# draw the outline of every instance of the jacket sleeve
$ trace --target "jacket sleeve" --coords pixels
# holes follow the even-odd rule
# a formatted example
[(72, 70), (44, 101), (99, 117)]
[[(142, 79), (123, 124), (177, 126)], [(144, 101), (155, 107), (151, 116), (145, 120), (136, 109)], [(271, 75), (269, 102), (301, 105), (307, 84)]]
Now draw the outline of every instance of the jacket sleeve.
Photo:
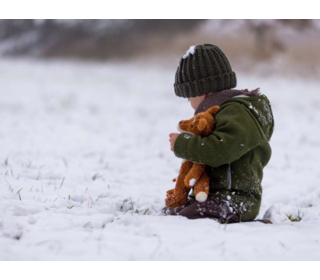
[(211, 135), (206, 137), (199, 136), (183, 133), (178, 136), (174, 145), (174, 152), (177, 157), (185, 159), (195, 163), (205, 164), (213, 167), (217, 167), (227, 163), (231, 163), (238, 159), (258, 145), (263, 141), (265, 141), (253, 116), (246, 107), (237, 103), (230, 103), (220, 110), (215, 117), (215, 128)]

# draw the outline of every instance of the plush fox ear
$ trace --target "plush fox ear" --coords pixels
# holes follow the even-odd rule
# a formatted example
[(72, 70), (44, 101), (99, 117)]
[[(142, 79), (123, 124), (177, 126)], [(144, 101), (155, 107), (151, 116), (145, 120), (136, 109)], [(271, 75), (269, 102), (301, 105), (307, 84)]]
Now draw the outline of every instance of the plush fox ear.
[(214, 106), (210, 108), (206, 111), (208, 112), (212, 115), (214, 115), (219, 111), (220, 107), (218, 106)]
[(201, 117), (197, 125), (197, 128), (201, 131), (206, 127), (207, 121), (206, 119), (202, 118)]

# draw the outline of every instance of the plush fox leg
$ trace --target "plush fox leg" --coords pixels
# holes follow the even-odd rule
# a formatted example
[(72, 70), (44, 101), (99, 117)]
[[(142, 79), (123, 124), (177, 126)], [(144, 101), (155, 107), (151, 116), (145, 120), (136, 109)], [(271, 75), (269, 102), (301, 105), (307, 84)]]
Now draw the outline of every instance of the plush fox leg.
[(202, 174), (203, 174), (205, 169), (205, 165), (201, 164), (199, 164), (193, 163), (192, 167), (188, 173), (185, 177), (184, 181), (185, 185), (189, 187), (189, 188), (194, 187), (196, 183), (200, 178)]
[(196, 184), (194, 188), (194, 194), (196, 198), (197, 201), (202, 202), (206, 201), (208, 196), (209, 190), (209, 178), (205, 170)]
[(184, 179), (192, 167), (193, 163), (189, 161), (184, 161), (181, 166), (178, 177), (177, 179), (175, 188), (171, 190), (167, 191), (167, 197), (165, 201), (166, 206), (173, 208), (178, 207), (184, 205), (187, 199), (188, 194), (190, 190), (190, 188), (186, 187), (184, 183)]
[(170, 189), (172, 190), (168, 190), (166, 193), (167, 198), (168, 197), (174, 194), (174, 189)]

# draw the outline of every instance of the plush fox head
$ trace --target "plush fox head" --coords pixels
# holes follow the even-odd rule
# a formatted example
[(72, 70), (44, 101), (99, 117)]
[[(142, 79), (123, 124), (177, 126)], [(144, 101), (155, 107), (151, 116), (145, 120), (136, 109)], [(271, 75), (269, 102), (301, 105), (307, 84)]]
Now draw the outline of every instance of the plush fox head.
[(217, 113), (220, 108), (219, 106), (213, 106), (206, 111), (198, 114), (196, 115), (192, 118), (188, 120), (184, 120), (179, 123), (178, 127), (181, 132), (188, 132), (197, 135), (203, 136), (207, 136), (211, 134), (213, 130), (214, 124), (214, 118), (213, 116)]

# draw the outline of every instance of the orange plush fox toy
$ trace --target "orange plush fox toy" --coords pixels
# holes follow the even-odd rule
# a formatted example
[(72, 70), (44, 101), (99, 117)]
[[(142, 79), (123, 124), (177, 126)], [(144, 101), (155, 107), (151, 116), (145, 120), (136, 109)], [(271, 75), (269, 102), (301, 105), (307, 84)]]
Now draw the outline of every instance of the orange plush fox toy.
[[(179, 173), (176, 184), (175, 188), (167, 191), (167, 197), (165, 201), (166, 205), (171, 208), (179, 207), (185, 204), (187, 200), (188, 194), (191, 188), (194, 187), (194, 193), (197, 201), (202, 202), (206, 201), (209, 191), (209, 178), (206, 173), (205, 169), (205, 165), (201, 164), (193, 163), (187, 160), (183, 160)], [(183, 132), (201, 136), (208, 136), (212, 133), (214, 125), (214, 116), (220, 108), (219, 106), (214, 106), (206, 111), (198, 114), (189, 120), (181, 121), (178, 126), (180, 132)]]

